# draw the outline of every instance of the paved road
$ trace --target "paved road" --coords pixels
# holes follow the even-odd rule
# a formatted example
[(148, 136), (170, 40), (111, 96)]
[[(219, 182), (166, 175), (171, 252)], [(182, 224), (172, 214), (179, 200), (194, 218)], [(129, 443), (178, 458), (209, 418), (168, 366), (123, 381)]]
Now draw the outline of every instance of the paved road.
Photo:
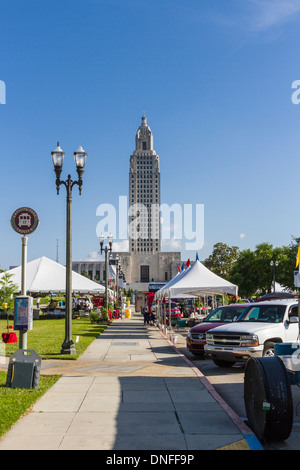
[[(204, 374), (214, 387), (219, 394), (234, 411), (244, 420), (246, 420), (246, 414), (244, 402), (244, 379), (245, 365), (239, 363), (230, 368), (221, 368), (215, 365), (214, 362), (207, 357), (196, 357), (185, 348), (182, 348), (182, 351), (195, 366)], [(292, 390), (294, 407), (294, 419), (293, 430), (289, 438), (285, 441), (262, 445), (267, 450), (296, 450), (300, 449), (300, 404), (297, 410), (296, 407), (297, 403), (300, 402), (300, 388), (297, 386), (292, 386)], [(186, 338), (188, 331), (188, 327), (180, 331), (181, 337)]]

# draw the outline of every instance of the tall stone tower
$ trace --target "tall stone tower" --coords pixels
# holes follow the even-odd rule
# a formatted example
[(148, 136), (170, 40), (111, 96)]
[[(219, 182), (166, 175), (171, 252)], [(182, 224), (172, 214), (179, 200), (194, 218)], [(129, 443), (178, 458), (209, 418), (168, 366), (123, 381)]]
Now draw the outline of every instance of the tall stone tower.
[[(170, 280), (178, 271), (178, 267), (181, 263), (181, 252), (161, 251), (160, 196), (160, 178), (159, 157), (153, 149), (153, 135), (144, 115), (141, 124), (137, 131), (135, 141), (135, 149), (130, 157), (129, 184), (129, 252), (118, 252), (119, 258), (126, 277), (126, 281), (133, 290), (144, 292), (149, 289), (149, 283), (164, 283)], [(76, 262), (76, 271), (81, 273), (83, 270), (87, 270), (93, 279), (96, 275), (99, 280), (104, 281), (104, 266), (100, 266), (100, 262), (81, 262)]]
[(153, 136), (150, 128), (147, 124), (146, 116), (143, 116), (141, 124), (137, 131), (135, 140), (136, 144), (136, 148), (130, 158), (129, 185), (129, 252), (139, 254), (152, 254), (160, 252), (160, 180), (159, 157), (153, 149)]

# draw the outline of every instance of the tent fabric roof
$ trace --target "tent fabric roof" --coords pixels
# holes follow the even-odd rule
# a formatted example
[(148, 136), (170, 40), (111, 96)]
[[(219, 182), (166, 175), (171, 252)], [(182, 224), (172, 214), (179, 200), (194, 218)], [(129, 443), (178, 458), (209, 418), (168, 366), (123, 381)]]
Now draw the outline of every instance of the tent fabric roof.
[(198, 260), (181, 273), (177, 273), (166, 285), (157, 292), (158, 295), (167, 295), (171, 297), (181, 294), (189, 294), (202, 296), (205, 295), (222, 295), (226, 293), (234, 295), (238, 295), (238, 287), (226, 280), (216, 275), (207, 268)]
[[(66, 284), (66, 267), (48, 258), (43, 256), (42, 257), (27, 263), (26, 272), (26, 291), (29, 293), (64, 293)], [(105, 292), (105, 288), (101, 285), (73, 271), (72, 272), (72, 292), (83, 293), (101, 293)], [(21, 291), (21, 265), (6, 272), (13, 275), (12, 280), (18, 285)]]

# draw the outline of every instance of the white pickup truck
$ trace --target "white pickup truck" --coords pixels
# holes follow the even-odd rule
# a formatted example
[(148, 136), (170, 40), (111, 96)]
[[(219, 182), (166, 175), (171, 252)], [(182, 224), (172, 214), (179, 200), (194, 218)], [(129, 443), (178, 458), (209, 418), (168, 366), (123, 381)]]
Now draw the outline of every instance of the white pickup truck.
[(298, 306), (297, 299), (279, 300), (251, 303), (237, 320), (227, 325), (223, 325), (210, 330), (206, 335), (206, 340), (207, 344), (204, 347), (205, 353), (211, 357), (217, 366), (224, 367), (232, 366), (236, 362), (246, 362), (250, 357), (269, 356), (274, 355), (274, 343), (298, 341), (299, 333)]

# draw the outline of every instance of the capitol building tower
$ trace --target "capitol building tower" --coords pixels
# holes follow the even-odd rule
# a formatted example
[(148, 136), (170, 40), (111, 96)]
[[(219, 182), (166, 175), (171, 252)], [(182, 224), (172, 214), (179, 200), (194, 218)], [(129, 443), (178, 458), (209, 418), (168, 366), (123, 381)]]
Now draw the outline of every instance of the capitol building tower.
[[(130, 157), (129, 166), (128, 235), (128, 251), (115, 252), (113, 245), (113, 257), (118, 254), (128, 287), (134, 290), (143, 292), (148, 290), (149, 284), (154, 283), (166, 283), (177, 273), (179, 264), (181, 264), (181, 253), (172, 251), (162, 251), (161, 242), (162, 243), (160, 217), (161, 195), (160, 188), (161, 184), (160, 163), (159, 157), (153, 148), (153, 134), (147, 122), (146, 116), (142, 116), (142, 121), (136, 133), (135, 140), (135, 148)], [(102, 283), (105, 281), (105, 267), (103, 261), (86, 261), (73, 262), (73, 270), (80, 273), (86, 272), (90, 278)], [(163, 240), (165, 249), (171, 248), (167, 240)]]
[(161, 252), (161, 233), (160, 214), (161, 196), (160, 187), (161, 183), (160, 174), (160, 160), (153, 147), (153, 134), (144, 115), (135, 137), (135, 149), (130, 157), (129, 172), (129, 215), (128, 219), (129, 227), (129, 256), (119, 254), (124, 261), (126, 280), (138, 289), (146, 289), (148, 283), (158, 282), (163, 283), (168, 281), (176, 274), (181, 258), (181, 252)]
[(130, 158), (129, 185), (129, 251), (136, 253), (156, 253), (160, 251), (160, 180), (159, 157), (153, 148), (153, 136), (150, 128), (147, 124), (147, 119), (143, 115), (141, 125), (138, 129), (135, 141), (136, 147)]

